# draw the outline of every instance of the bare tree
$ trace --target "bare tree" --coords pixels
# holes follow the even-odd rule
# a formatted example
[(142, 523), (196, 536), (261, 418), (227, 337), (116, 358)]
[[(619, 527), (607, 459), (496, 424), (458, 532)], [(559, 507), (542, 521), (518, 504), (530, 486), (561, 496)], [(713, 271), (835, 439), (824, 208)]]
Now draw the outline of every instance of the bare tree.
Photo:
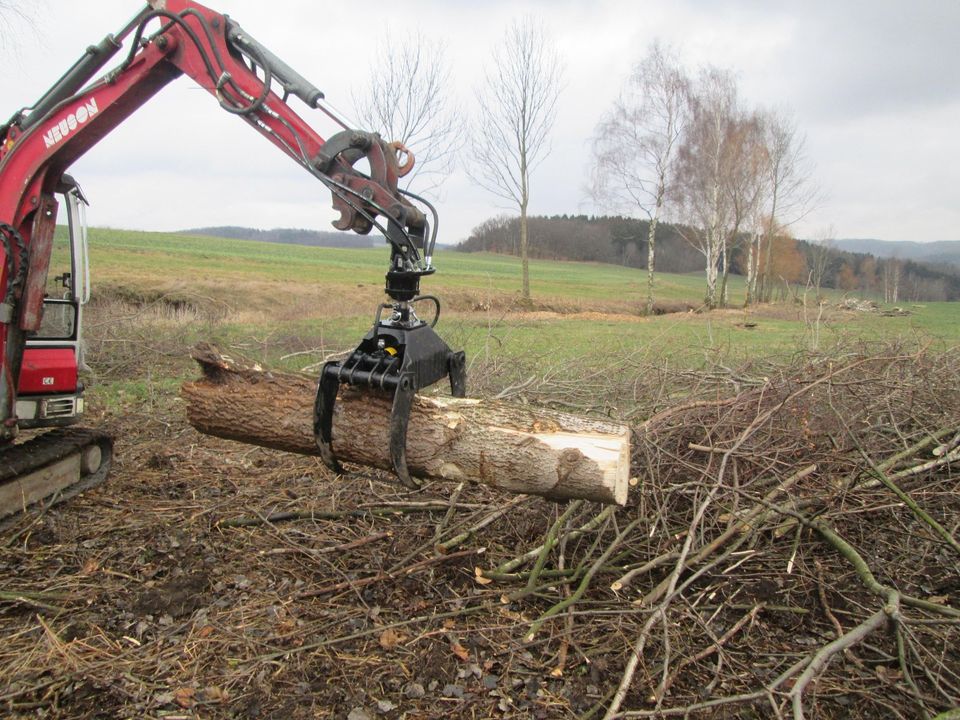
[[(720, 249), (721, 280), (720, 301), (725, 307), (728, 303), (728, 279), (730, 268), (730, 256), (735, 246), (739, 242), (742, 231), (756, 221), (764, 196), (764, 172), (766, 157), (763, 135), (762, 118), (756, 113), (738, 113), (730, 119), (723, 160), (724, 172), (723, 186), (730, 206), (730, 226)], [(753, 260), (753, 244), (752, 239), (748, 241), (748, 263)]]
[(766, 169), (767, 157), (764, 143), (761, 148), (760, 159), (760, 171), (761, 175), (756, 202), (752, 208), (749, 220), (750, 236), (748, 242), (746, 268), (746, 280), (745, 307), (758, 302), (758, 283), (762, 253), (764, 246), (764, 241), (773, 236), (766, 230), (769, 219), (767, 212), (767, 204), (769, 187), (766, 181)]
[(655, 42), (650, 47), (646, 55), (634, 68), (619, 98), (597, 126), (592, 142), (593, 168), (590, 192), (596, 202), (607, 209), (632, 213), (639, 211), (648, 218), (647, 249), (648, 291), (646, 305), (647, 315), (654, 311), (654, 294), (656, 229), (667, 194), (674, 179), (677, 152), (689, 115), (690, 81), (677, 59), (670, 50)]
[(782, 112), (769, 111), (764, 114), (767, 160), (767, 221), (765, 225), (765, 251), (762, 270), (759, 274), (759, 284), (756, 300), (769, 302), (772, 294), (774, 282), (771, 272), (773, 237), (807, 214), (816, 200), (816, 191), (810, 182), (810, 170), (805, 158), (805, 139), (798, 132), (794, 121)]
[(874, 294), (878, 280), (878, 266), (877, 259), (871, 255), (867, 255), (859, 264), (858, 276), (859, 280), (859, 287), (862, 298), (867, 298)]
[(0, 49), (9, 47), (16, 48), (20, 29), (18, 26), (24, 27), (36, 35), (37, 29), (36, 18), (39, 11), (43, 9), (37, 2), (26, 2), (26, 0), (0, 0)]
[(21, 13), (20, 7), (20, 3), (16, 2), (13, 0), (0, 0), (0, 17), (8, 16), (11, 12), (17, 14)]
[(810, 245), (810, 265), (811, 279), (819, 299), (823, 281), (827, 271), (833, 251), (833, 243), (836, 236), (834, 227), (831, 225), (819, 231)]
[(405, 179), (408, 187), (416, 177), (420, 182), (420, 191), (435, 191), (454, 168), (458, 152), (464, 143), (465, 129), (463, 114), (450, 93), (450, 74), (443, 43), (429, 40), (418, 34), (397, 44), (389, 34), (385, 39), (374, 61), (375, 72), (368, 73), (369, 81), (364, 94), (353, 98), (358, 119), (365, 128), (376, 130), (387, 140), (398, 141), (415, 153), (415, 167)]
[(33, 3), (26, 2), (23, 0), (0, 0), (0, 18), (6, 19), (11, 18), (16, 18), (27, 21), (32, 21), (32, 7)]
[(745, 307), (759, 302), (759, 282), (761, 261), (767, 246), (774, 236), (768, 230), (769, 217), (766, 211), (766, 185), (763, 183), (760, 197), (757, 205), (753, 210), (750, 222), (750, 237), (748, 242)]
[(897, 303), (899, 299), (902, 270), (902, 261), (896, 257), (892, 257), (883, 261), (883, 269), (884, 302), (889, 303)]
[(473, 154), (468, 173), (473, 181), (495, 196), (517, 207), (520, 213), (520, 246), (523, 300), (530, 301), (527, 212), (530, 199), (530, 180), (532, 171), (549, 152), (549, 135), (555, 120), (557, 103), (561, 87), (563, 68), (558, 51), (548, 38), (541, 22), (530, 16), (511, 23), (502, 39), (494, 48), (492, 60), (483, 82), (476, 92), (476, 101), (481, 111), (476, 114), (481, 119), (474, 128)]
[(717, 286), (721, 257), (735, 213), (726, 184), (729, 178), (729, 142), (738, 111), (738, 93), (735, 78), (729, 71), (708, 67), (700, 72), (693, 97), (691, 121), (679, 153), (677, 195), (682, 213), (693, 227), (686, 239), (704, 255), (706, 274), (705, 306), (712, 309), (718, 305)]

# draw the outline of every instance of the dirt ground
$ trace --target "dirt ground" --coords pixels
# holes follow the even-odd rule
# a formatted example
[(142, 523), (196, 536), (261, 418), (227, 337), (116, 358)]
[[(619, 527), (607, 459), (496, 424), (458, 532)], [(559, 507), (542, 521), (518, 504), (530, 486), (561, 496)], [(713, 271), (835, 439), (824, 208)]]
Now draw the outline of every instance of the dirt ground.
[[(23, 518), (0, 536), (0, 714), (12, 718), (518, 718), (601, 717), (614, 702), (623, 716), (796, 717), (792, 691), (815, 669), (800, 702), (810, 717), (925, 717), (947, 709), (960, 699), (960, 554), (947, 538), (957, 537), (958, 479), (952, 456), (960, 439), (960, 364), (953, 355), (929, 357), (894, 351), (773, 372), (768, 368), (742, 368), (719, 382), (715, 374), (688, 381), (687, 403), (651, 404), (644, 423), (635, 423), (634, 466), (641, 483), (623, 510), (498, 494), (480, 486), (433, 485), (414, 495), (382, 476), (360, 471), (336, 478), (316, 460), (201, 436), (184, 422), (182, 403), (172, 392), (143, 405), (96, 411), (87, 424), (105, 427), (117, 438), (114, 468), (106, 483), (69, 502)], [(940, 534), (870, 476), (858, 446), (899, 482), (939, 522)], [(868, 635), (815, 659), (880, 612)], [(826, 522), (860, 554), (845, 556), (815, 522)], [(880, 590), (866, 583), (856, 556), (872, 569)], [(829, 408), (849, 408), (847, 429), (832, 418)], [(658, 378), (650, 374), (649, 397), (656, 397)], [(537, 552), (551, 531), (557, 542)]]
[[(334, 478), (316, 460), (204, 437), (185, 424), (173, 399), (167, 415), (149, 413), (103, 418), (117, 441), (114, 467), (106, 484), (8, 529), (0, 555), (5, 587), (21, 591), (0, 605), (3, 681), (0, 698), (7, 717), (214, 717), (267, 718), (491, 716), (505, 712), (523, 717), (554, 717), (556, 708), (588, 707), (597, 691), (589, 682), (549, 678), (549, 657), (512, 637), (519, 611), (500, 601), (500, 591), (477, 584), (473, 567), (484, 562), (482, 548), (473, 543), (467, 553), (454, 552), (419, 570), (402, 568), (431, 555), (438, 525), (449, 514), (448, 528), (462, 527), (507, 499), (478, 488), (466, 488), (453, 503), (446, 488), (430, 488), (415, 497), (374, 475)], [(496, 543), (499, 531), (535, 541), (554, 506), (528, 498), (516, 506), (517, 514), (489, 529), (483, 542)], [(308, 515), (313, 511), (336, 517), (265, 522), (260, 519), (288, 511)], [(351, 582), (400, 565), (397, 575), (351, 589)], [(230, 520), (254, 523), (248, 526), (224, 527)]]

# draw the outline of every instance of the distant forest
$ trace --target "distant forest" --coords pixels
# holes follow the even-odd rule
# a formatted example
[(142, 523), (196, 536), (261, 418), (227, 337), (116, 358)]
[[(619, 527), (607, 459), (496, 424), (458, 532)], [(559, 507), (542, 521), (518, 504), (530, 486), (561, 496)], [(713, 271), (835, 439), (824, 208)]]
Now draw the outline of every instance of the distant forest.
[[(774, 267), (772, 273), (784, 287), (807, 283), (897, 302), (960, 300), (960, 270), (953, 266), (892, 258), (878, 258), (870, 254), (842, 251), (830, 245), (777, 236), (773, 246)], [(529, 253), (532, 258), (610, 263), (643, 269), (646, 264), (647, 221), (616, 216), (559, 215), (550, 217), (534, 216), (529, 218)], [(673, 273), (703, 272), (704, 255), (683, 237), (691, 235), (691, 228), (660, 222), (657, 229), (657, 271)], [(455, 249), (466, 252), (519, 253), (519, 218), (503, 215), (489, 219), (478, 226)], [(731, 273), (745, 274), (747, 237), (732, 246)]]

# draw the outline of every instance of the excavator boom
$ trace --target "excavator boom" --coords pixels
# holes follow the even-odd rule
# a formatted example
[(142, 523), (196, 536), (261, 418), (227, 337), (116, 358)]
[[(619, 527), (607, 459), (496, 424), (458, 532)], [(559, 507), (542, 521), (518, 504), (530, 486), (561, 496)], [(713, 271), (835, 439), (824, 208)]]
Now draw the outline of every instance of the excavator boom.
[[(247, 123), (326, 188), (339, 215), (333, 226), (365, 234), (378, 228), (391, 248), (385, 289), (393, 311), (382, 321), (379, 310), (373, 333), (374, 347), (383, 350), (382, 338), (403, 338), (388, 350), (401, 359), (406, 376), (423, 379), (415, 388), (405, 381), (402, 387), (413, 390), (442, 378), (448, 371), (457, 374), (456, 388), (463, 388), (462, 354), (452, 353), (416, 316), (411, 307), (419, 298), (419, 279), (434, 272), (430, 260), (436, 240), (436, 213), (427, 202), (398, 189), (398, 179), (412, 167), (413, 156), (401, 143), (388, 143), (375, 133), (351, 128), (324, 105), (322, 92), (244, 30), (235, 20), (190, 0), (152, 0), (116, 33), (91, 46), (33, 106), (22, 109), (0, 127), (0, 382), (0, 444), (12, 444), (24, 422), (19, 413), (25, 350), (43, 323), (48, 275), (58, 207), (54, 194), (69, 167), (169, 83), (184, 75), (206, 90), (226, 112)], [(101, 469), (91, 470), (93, 456), (109, 459), (110, 450), (102, 436), (93, 434), (80, 444), (55, 436), (48, 442), (62, 450), (40, 451), (41, 439), (35, 440), (32, 451), (15, 451), (38, 459), (32, 469), (19, 459), (5, 476), (0, 472), (0, 515), (50, 493), (25, 486), (25, 477), (40, 474), (39, 485), (63, 491), (67, 474), (102, 477)], [(298, 98), (309, 111), (320, 110), (336, 129), (325, 139), (291, 107), (292, 98)], [(331, 467), (336, 467), (323, 414), (332, 410), (332, 398), (318, 404), (318, 442), (327, 452)], [(402, 451), (406, 430), (405, 418), (399, 418), (393, 443), (400, 478), (407, 480)], [(416, 345), (421, 337), (431, 348), (432, 372), (418, 372)], [(378, 375), (381, 389), (397, 386), (387, 367)], [(37, 416), (31, 418), (30, 427), (64, 424)], [(354, 167), (363, 159), (370, 166), (366, 173)], [(422, 208), (433, 214), (433, 232)], [(402, 412), (410, 397), (397, 402)], [(62, 453), (65, 441), (73, 450)]]

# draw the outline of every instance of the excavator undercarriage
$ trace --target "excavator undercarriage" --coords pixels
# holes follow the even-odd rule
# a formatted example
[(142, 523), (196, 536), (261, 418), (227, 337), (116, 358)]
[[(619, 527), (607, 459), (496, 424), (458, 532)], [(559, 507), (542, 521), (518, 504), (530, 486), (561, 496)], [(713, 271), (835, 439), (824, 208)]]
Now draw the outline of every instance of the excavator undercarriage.
[(15, 521), (19, 512), (34, 508), (43, 508), (70, 498), (103, 482), (110, 470), (113, 452), (113, 440), (106, 432), (88, 428), (71, 427), (52, 430), (5, 448), (0, 456), (0, 530)]

